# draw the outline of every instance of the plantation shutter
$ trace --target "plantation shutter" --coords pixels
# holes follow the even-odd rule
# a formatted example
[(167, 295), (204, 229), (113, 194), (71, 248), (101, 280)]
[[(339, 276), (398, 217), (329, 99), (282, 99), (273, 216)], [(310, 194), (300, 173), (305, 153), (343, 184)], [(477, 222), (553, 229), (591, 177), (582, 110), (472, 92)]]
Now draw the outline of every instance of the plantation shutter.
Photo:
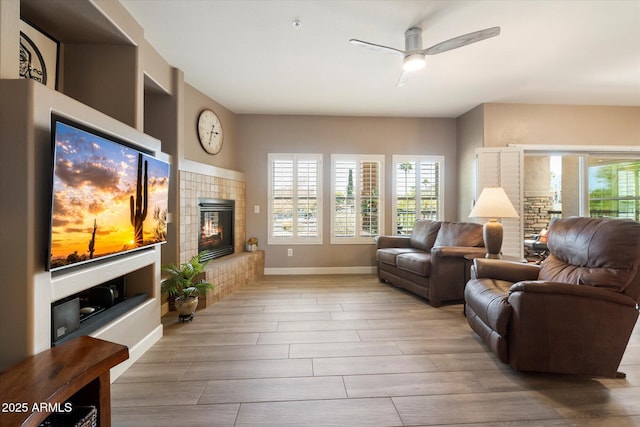
[(305, 159), (297, 160), (297, 190), (296, 194), (297, 198), (297, 219), (295, 222), (295, 228), (298, 236), (305, 237), (318, 237), (319, 228), (318, 219), (318, 182), (319, 164), (317, 160)]
[(332, 244), (373, 244), (375, 236), (382, 234), (383, 222), (383, 190), (384, 156), (376, 155), (332, 155), (332, 223), (331, 240)]
[(294, 178), (293, 180), (294, 163), (292, 159), (274, 159), (272, 162), (272, 186), (271, 184), (272, 197), (271, 224), (274, 225), (270, 236), (277, 237), (293, 237), (293, 192)]
[(381, 164), (377, 161), (362, 161), (360, 165), (360, 192), (359, 196), (360, 202), (360, 207), (359, 212), (361, 218), (359, 222), (361, 226), (359, 232), (362, 237), (366, 236), (373, 237), (379, 234), (380, 216), (379, 218), (380, 192), (380, 170)]
[(444, 158), (440, 156), (393, 155), (393, 162), (394, 181), (393, 192), (394, 202), (393, 217), (394, 234), (403, 235), (410, 235), (415, 221), (419, 219), (440, 220), (443, 216), (443, 208), (442, 177)]
[(334, 162), (334, 194), (335, 208), (333, 213), (334, 217), (334, 224), (333, 231), (335, 237), (356, 237), (355, 225), (356, 221), (355, 196), (354, 189), (358, 185), (355, 181), (358, 177), (356, 166), (356, 161), (346, 160), (339, 160)]
[(269, 154), (269, 244), (318, 244), (322, 242), (321, 227), (321, 181), (322, 155), (316, 154)]

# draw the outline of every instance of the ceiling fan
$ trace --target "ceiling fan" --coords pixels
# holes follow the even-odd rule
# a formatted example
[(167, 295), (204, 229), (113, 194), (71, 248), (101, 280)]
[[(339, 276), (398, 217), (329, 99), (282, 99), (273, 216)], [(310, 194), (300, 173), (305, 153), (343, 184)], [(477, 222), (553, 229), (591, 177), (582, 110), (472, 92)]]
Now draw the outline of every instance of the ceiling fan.
[(405, 31), (405, 51), (398, 49), (355, 39), (349, 40), (352, 44), (402, 56), (404, 57), (401, 76), (397, 84), (398, 87), (404, 86), (408, 80), (411, 72), (421, 69), (426, 65), (426, 55), (434, 55), (458, 48), (496, 36), (500, 34), (500, 27), (493, 27), (469, 33), (444, 41), (425, 49), (422, 49), (422, 29), (419, 27), (412, 27)]

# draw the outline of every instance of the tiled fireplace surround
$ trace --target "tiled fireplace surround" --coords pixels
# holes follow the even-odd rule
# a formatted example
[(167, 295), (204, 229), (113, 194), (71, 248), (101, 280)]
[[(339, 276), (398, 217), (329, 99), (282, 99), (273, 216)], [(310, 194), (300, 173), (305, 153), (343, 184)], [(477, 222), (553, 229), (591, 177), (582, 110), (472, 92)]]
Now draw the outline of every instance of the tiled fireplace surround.
[(200, 307), (206, 307), (222, 299), (253, 280), (262, 276), (264, 272), (264, 251), (245, 252), (246, 228), (246, 183), (233, 173), (222, 173), (223, 176), (215, 176), (190, 170), (179, 170), (180, 210), (179, 221), (180, 263), (185, 262), (192, 258), (198, 251), (199, 217), (198, 204), (200, 198), (235, 200), (234, 235), (234, 254), (215, 259), (208, 264), (206, 274), (206, 280), (216, 285), (214, 290), (209, 292), (206, 298), (201, 298)]

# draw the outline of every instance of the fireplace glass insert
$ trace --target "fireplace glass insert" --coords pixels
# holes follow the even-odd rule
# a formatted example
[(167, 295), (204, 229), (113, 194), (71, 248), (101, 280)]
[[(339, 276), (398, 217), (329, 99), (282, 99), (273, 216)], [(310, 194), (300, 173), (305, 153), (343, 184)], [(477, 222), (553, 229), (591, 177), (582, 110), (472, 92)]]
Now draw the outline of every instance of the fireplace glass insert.
[(208, 256), (203, 258), (203, 260), (217, 258), (234, 253), (234, 218), (235, 200), (211, 199), (199, 199), (199, 207), (200, 229), (198, 244), (198, 251), (208, 250)]

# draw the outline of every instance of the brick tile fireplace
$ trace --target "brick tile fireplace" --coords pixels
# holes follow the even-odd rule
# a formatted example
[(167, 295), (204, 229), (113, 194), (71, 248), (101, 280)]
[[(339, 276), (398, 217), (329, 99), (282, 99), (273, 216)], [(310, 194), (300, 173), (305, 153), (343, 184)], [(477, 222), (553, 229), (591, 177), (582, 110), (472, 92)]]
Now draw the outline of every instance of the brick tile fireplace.
[(185, 262), (198, 252), (199, 236), (201, 235), (200, 210), (199, 204), (204, 200), (229, 200), (234, 202), (234, 235), (233, 242), (234, 254), (212, 260), (207, 267), (206, 279), (217, 286), (205, 298), (201, 298), (200, 306), (204, 307), (213, 304), (241, 287), (254, 278), (262, 277), (264, 270), (264, 255), (263, 251), (253, 252), (244, 252), (246, 236), (246, 185), (241, 173), (219, 169), (190, 162), (186, 162), (187, 167), (181, 167), (179, 174), (179, 245), (180, 263)]
[(246, 189), (244, 181), (205, 175), (193, 172), (181, 170), (179, 175), (180, 197), (180, 262), (185, 262), (198, 252), (198, 237), (200, 232), (199, 204), (201, 199), (223, 199), (235, 201), (234, 236), (234, 248), (236, 253), (243, 251), (246, 232), (245, 207), (245, 195)]

